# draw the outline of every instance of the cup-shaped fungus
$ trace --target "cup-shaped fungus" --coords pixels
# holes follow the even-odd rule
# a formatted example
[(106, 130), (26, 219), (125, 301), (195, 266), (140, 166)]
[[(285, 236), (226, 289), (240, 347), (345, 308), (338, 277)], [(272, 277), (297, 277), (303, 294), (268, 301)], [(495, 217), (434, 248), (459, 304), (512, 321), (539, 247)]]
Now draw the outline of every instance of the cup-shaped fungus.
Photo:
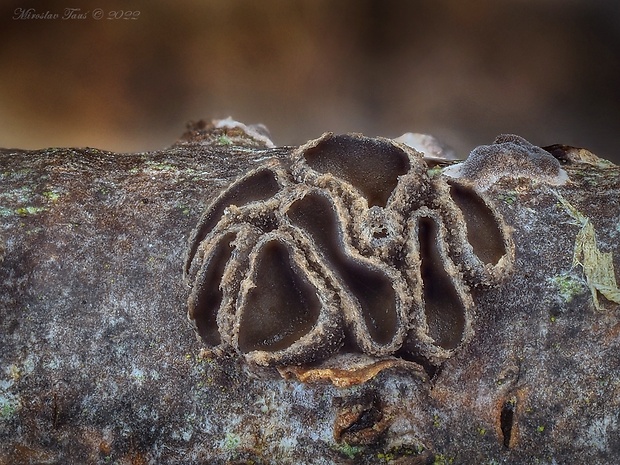
[[(189, 241), (185, 272), (193, 287), (189, 300), (189, 316), (205, 344), (237, 351), (256, 364), (279, 367), (342, 359), (345, 352), (382, 360), (387, 357), (423, 360), (436, 365), (452, 355), (472, 334), (473, 301), (469, 285), (495, 285), (512, 264), (513, 248), (508, 229), (486, 195), (462, 180), (428, 175), (429, 168), (422, 155), (410, 147), (388, 139), (328, 133), (292, 151), (284, 158), (274, 157), (230, 185), (207, 208)], [(532, 150), (521, 141), (508, 138), (497, 143), (515, 145), (522, 151)], [(463, 175), (471, 174), (471, 163), (462, 168)], [(551, 170), (554, 165), (544, 158), (539, 161)]]

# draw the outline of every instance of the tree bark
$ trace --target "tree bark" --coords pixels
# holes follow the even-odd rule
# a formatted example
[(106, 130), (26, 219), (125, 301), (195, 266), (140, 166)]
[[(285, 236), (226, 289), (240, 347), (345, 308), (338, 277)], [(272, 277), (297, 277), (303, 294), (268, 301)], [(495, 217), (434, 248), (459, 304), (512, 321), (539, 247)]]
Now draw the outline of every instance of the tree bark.
[[(522, 179), (504, 179), (488, 190), (494, 206), (512, 231), (515, 248), (514, 272), (496, 287), (474, 291), (475, 314), (473, 338), (427, 378), (400, 366), (385, 370), (361, 384), (345, 387), (282, 378), (275, 368), (251, 369), (236, 353), (205, 354), (186, 316), (189, 288), (183, 279), (183, 264), (188, 238), (210, 200), (234, 180), (270, 157), (286, 158), (293, 147), (272, 148), (254, 132), (238, 127), (195, 126), (173, 147), (153, 153), (117, 154), (91, 149), (1, 150), (0, 161), (0, 464), (116, 463), (120, 464), (329, 463), (446, 463), (612, 463), (620, 454), (620, 310), (607, 272), (609, 298), (592, 270), (606, 256), (620, 270), (620, 168), (596, 159), (564, 159), (570, 182), (558, 187)], [(588, 263), (579, 241), (595, 255)]]

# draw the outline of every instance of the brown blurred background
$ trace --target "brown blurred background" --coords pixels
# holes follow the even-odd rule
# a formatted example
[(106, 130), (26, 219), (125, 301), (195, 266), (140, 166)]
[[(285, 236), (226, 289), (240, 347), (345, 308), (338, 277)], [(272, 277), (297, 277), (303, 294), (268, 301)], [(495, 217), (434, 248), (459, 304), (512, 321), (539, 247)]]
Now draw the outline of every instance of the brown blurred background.
[[(168, 146), (182, 134), (189, 119), (233, 117), (245, 123), (266, 123), (276, 145), (299, 144), (326, 131), (351, 132), (396, 137), (407, 131), (431, 133), (451, 145), (464, 157), (474, 146), (490, 142), (498, 132), (518, 133), (538, 145), (557, 143), (588, 147), (599, 155), (620, 162), (620, 3), (616, 0), (441, 0), (415, 1), (373, 0), (260, 0), (104, 1), (92, 3), (66, 0), (58, 1), (3, 1), (0, 15), (0, 147), (90, 146), (117, 151), (146, 151)], [(86, 19), (15, 19), (19, 8), (63, 16), (68, 8), (80, 8)], [(107, 19), (120, 10), (135, 12), (136, 19)], [(92, 18), (96, 7), (103, 9), (103, 19)]]

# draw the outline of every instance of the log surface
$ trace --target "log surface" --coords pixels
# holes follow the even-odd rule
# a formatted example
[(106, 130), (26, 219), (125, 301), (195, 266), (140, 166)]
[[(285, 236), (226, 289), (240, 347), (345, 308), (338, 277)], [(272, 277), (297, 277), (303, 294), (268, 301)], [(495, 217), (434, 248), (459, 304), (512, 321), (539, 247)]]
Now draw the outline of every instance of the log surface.
[(620, 306), (597, 292), (597, 309), (582, 266), (573, 266), (576, 240), (582, 227), (565, 205), (570, 205), (592, 222), (599, 251), (611, 253), (616, 271), (620, 269), (620, 169), (612, 165), (570, 162), (564, 166), (571, 181), (562, 187), (506, 178), (490, 189), (496, 207), (513, 231), (516, 253), (514, 273), (500, 286), (475, 294), (476, 314), (473, 339), (426, 381), (402, 368), (386, 369), (364, 384), (345, 388), (281, 378), (275, 369), (251, 370), (237, 355), (200, 356), (201, 345), (186, 317), (189, 288), (183, 280), (182, 269), (188, 237), (210, 200), (225, 186), (269, 157), (285, 157), (293, 148), (266, 148), (261, 141), (231, 129), (213, 129), (193, 134), (164, 151), (136, 154), (115, 154), (92, 149), (0, 150), (0, 464), (64, 464), (68, 463), (167, 464), (489, 463), (613, 463), (620, 453)]

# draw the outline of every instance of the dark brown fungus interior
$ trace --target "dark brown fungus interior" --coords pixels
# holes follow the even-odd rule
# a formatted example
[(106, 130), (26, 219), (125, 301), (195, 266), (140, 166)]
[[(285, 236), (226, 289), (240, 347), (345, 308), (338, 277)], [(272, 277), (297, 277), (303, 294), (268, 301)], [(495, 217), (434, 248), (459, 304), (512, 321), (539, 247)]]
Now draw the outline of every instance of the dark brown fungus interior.
[(192, 238), (186, 264), (185, 271), (188, 271), (192, 260), (198, 248), (200, 242), (204, 239), (220, 220), (226, 208), (231, 205), (241, 206), (254, 201), (263, 200), (270, 198), (278, 192), (279, 188), (275, 173), (269, 169), (261, 169), (234, 184), (218, 199), (210, 206), (202, 218)]
[(220, 288), (220, 284), (225, 267), (231, 256), (233, 248), (232, 243), (237, 235), (233, 233), (228, 233), (219, 240), (200, 278), (202, 285), (198, 288), (198, 292), (194, 304), (190, 309), (190, 315), (195, 321), (198, 333), (206, 344), (214, 346), (219, 344), (221, 340), (217, 325), (216, 318), (223, 296)]
[(361, 191), (368, 201), (369, 206), (385, 206), (391, 194), (398, 182), (398, 176), (405, 174), (410, 170), (410, 164), (406, 153), (385, 141), (354, 137), (350, 135), (339, 135), (330, 137), (320, 142), (317, 146), (306, 151), (304, 155), (309, 166), (318, 172), (331, 174), (345, 180)]
[(289, 208), (288, 215), (292, 222), (307, 232), (337, 275), (341, 278), (344, 284), (360, 304), (371, 338), (382, 345), (391, 342), (397, 331), (396, 297), (389, 278), (379, 270), (370, 268), (354, 260), (346, 254), (341, 243), (341, 232), (336, 214), (330, 202), (320, 194), (312, 193), (297, 201)]
[(461, 210), (465, 219), (467, 231), (467, 240), (472, 246), (474, 252), (483, 263), (496, 264), (506, 251), (501, 231), (498, 226), (497, 220), (490, 209), (484, 202), (472, 189), (451, 183), (450, 194), (455, 203)]
[(263, 246), (256, 259), (256, 267), (253, 278), (255, 286), (247, 294), (239, 328), (239, 349), (246, 353), (254, 350), (275, 351), (284, 349), (309, 332), (318, 320), (321, 308), (320, 302), (316, 294), (316, 289), (308, 282), (292, 260), (286, 246), (276, 241), (270, 241)]
[(421, 264), (421, 271), (426, 318), (429, 329), (429, 334), (439, 346), (445, 349), (452, 349), (457, 347), (461, 341), (463, 335), (465, 323), (465, 314), (463, 305), (453, 284), (445, 269), (437, 243), (438, 227), (433, 219), (424, 217), (419, 219), (419, 233)]

